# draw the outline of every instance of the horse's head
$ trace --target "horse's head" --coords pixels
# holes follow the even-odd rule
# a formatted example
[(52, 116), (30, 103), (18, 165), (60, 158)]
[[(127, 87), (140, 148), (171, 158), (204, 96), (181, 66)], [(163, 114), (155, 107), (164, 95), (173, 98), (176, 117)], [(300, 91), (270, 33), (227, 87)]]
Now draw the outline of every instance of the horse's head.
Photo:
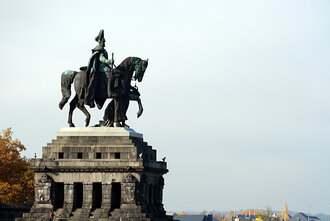
[(148, 59), (146, 60), (139, 59), (139, 61), (138, 59), (135, 65), (135, 71), (134, 80), (138, 80), (138, 82), (141, 82), (143, 78), (145, 72), (148, 65)]

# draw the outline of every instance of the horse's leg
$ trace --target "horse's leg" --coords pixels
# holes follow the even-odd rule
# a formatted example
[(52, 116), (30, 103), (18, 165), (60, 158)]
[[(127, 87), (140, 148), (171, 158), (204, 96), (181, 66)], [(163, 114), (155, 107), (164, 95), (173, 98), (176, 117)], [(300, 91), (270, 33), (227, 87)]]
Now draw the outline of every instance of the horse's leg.
[(138, 103), (139, 111), (137, 113), (137, 118), (138, 118), (142, 115), (143, 111), (143, 108), (141, 100), (139, 96), (135, 94), (130, 93), (129, 95), (129, 99), (135, 101), (139, 102)]
[(69, 115), (68, 119), (69, 127), (75, 127), (75, 126), (72, 121), (72, 117), (74, 109), (77, 107), (78, 101), (78, 95), (76, 94), (72, 101), (70, 103)]
[(143, 111), (143, 108), (142, 103), (140, 99), (140, 98), (136, 101), (138, 102), (139, 110), (137, 114), (137, 118), (138, 118), (142, 115)]
[(138, 88), (131, 87), (131, 90), (129, 94), (129, 100), (137, 101), (138, 103), (139, 111), (137, 113), (137, 118), (138, 118), (142, 115), (143, 111), (143, 108), (142, 103), (140, 98), (140, 94), (137, 89)]
[(86, 123), (85, 125), (87, 128), (90, 122), (90, 117), (91, 117), (89, 112), (87, 110), (84, 105), (79, 105), (78, 108), (84, 113), (86, 117), (85, 121)]

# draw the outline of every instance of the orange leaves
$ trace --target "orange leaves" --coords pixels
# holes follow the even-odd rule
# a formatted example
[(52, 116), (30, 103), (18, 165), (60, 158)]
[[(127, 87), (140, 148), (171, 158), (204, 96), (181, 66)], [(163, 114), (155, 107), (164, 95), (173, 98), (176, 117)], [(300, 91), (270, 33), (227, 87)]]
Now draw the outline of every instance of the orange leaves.
[(12, 140), (12, 133), (11, 128), (2, 131), (2, 136), (0, 133), (0, 203), (32, 203), (34, 200), (34, 186), (33, 182), (34, 178), (34, 172), (30, 170), (28, 160), (24, 157), (20, 157), (20, 152), (26, 149), (22, 143), (18, 139)]
[(289, 221), (290, 219), (288, 211), (288, 206), (286, 202), (284, 202), (284, 203), (281, 214), (280, 218), (285, 221)]
[(231, 220), (234, 215), (235, 217), (235, 212), (232, 210), (230, 210), (225, 218), (227, 220)]
[(247, 215), (245, 216), (250, 215), (256, 215), (256, 210), (254, 209), (247, 209), (245, 210), (244, 210), (241, 212), (236, 213), (236, 215)]
[[(14, 184), (10, 185), (9, 183), (5, 182), (0, 182), (0, 202), (5, 203), (21, 203), (22, 201), (22, 186), (19, 184)], [(23, 201), (24, 203), (24, 200)]]

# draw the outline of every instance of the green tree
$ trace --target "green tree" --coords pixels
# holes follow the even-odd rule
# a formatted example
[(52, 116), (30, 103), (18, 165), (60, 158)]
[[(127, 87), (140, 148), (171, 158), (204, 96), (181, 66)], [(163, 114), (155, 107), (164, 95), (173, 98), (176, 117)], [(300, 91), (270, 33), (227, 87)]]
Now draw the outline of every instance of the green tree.
[(267, 206), (266, 209), (266, 211), (261, 211), (263, 210), (256, 209), (256, 217), (260, 219), (257, 220), (261, 219), (263, 221), (274, 221), (274, 218), (272, 216), (272, 210), (270, 206)]

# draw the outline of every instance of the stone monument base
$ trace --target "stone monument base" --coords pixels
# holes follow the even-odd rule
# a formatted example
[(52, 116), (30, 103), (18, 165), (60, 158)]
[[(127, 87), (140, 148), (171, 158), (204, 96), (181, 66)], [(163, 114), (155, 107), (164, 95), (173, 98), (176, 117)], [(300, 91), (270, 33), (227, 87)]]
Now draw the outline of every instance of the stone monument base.
[(162, 203), (164, 182), (163, 175), (168, 172), (166, 162), (156, 160), (156, 151), (143, 140), (143, 136), (131, 129), (119, 128), (91, 127), (93, 128), (64, 128), (57, 133), (57, 138), (43, 148), (42, 158), (31, 160), (31, 167), (35, 172), (35, 202), (29, 213), (25, 213), (22, 218), (17, 218), (16, 221), (49, 220), (51, 211), (54, 215), (54, 220), (68, 220), (130, 221), (161, 221), (174, 220), (166, 215)]

